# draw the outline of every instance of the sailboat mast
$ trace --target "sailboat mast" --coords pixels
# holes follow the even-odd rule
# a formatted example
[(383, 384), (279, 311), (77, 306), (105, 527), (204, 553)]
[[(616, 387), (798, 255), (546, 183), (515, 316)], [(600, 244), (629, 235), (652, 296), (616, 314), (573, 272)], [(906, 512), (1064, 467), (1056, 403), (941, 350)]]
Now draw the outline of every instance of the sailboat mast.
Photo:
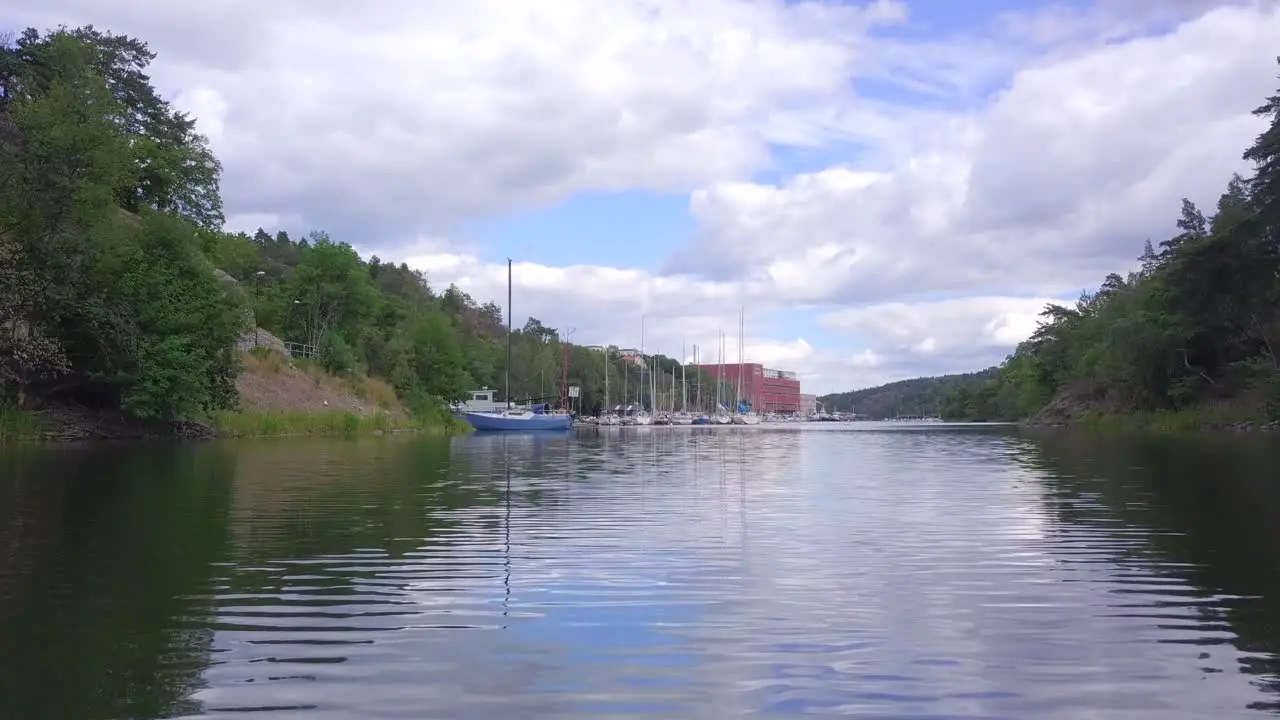
[(738, 355), (738, 365), (736, 399), (736, 405), (740, 407), (742, 402), (743, 371), (744, 369), (744, 342), (743, 338), (744, 312), (741, 306), (740, 307), (738, 345), (737, 353)]
[(675, 400), (676, 398), (676, 376), (673, 368), (671, 376), (671, 387), (668, 405), (670, 409), (670, 412), (674, 413), (676, 404)]
[(717, 413), (723, 404), (723, 375), (724, 369), (725, 339), (722, 331), (718, 331), (719, 338), (718, 359), (718, 368), (716, 402)]
[(695, 379), (695, 404), (699, 412), (702, 412), (701, 399), (701, 367), (699, 363), (700, 358), (699, 347), (696, 343), (693, 347), (693, 361), (695, 366), (699, 372)]
[(506, 356), (504, 386), (504, 401), (509, 409), (511, 406), (510, 379), (512, 347), (512, 325), (513, 311), (512, 304), (513, 300), (512, 287), (512, 260), (508, 257), (508, 303), (507, 307), (508, 321), (506, 345)]
[(658, 386), (656, 380), (657, 375), (660, 370), (659, 360), (660, 352), (660, 345), (655, 347), (655, 352), (650, 369), (650, 399), (653, 412), (658, 412), (659, 408)]
[(686, 353), (686, 344), (682, 338), (681, 369), (681, 380), (682, 395), (681, 409), (683, 413), (688, 411), (687, 404), (688, 400), (686, 370), (688, 361)]

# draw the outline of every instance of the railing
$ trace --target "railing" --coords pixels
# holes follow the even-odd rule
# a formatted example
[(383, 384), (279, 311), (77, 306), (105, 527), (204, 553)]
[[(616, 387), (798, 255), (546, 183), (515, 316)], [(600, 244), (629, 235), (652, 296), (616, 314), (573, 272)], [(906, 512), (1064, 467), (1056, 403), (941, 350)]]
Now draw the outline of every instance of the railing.
[(299, 357), (313, 359), (318, 356), (318, 351), (317, 346), (300, 343), (285, 341), (281, 341), (285, 348), (292, 357)]

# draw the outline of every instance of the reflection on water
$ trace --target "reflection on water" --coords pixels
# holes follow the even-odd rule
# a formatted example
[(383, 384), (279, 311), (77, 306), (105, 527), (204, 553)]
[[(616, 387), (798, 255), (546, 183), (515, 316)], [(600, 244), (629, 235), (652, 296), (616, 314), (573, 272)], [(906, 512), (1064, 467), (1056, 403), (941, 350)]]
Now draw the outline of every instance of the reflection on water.
[(1162, 718), (1260, 716), (1277, 710), (1280, 597), (1278, 447), (1271, 439), (1134, 440), (1031, 434), (991, 427), (859, 426), (585, 429), (571, 435), (481, 435), (456, 439), (404, 438), (4, 451), (0, 466), (0, 718), (116, 718), (268, 716), (317, 718), (743, 716), (751, 714), (886, 717)]

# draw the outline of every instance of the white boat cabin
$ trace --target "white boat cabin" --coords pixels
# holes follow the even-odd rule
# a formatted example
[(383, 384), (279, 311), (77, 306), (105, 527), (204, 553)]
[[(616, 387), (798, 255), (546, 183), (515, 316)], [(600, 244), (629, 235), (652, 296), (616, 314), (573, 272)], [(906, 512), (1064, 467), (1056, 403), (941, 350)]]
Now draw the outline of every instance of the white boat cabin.
[(496, 391), (486, 388), (475, 390), (470, 393), (471, 397), (455, 406), (456, 410), (462, 412), (498, 412), (506, 409), (506, 404), (495, 400)]

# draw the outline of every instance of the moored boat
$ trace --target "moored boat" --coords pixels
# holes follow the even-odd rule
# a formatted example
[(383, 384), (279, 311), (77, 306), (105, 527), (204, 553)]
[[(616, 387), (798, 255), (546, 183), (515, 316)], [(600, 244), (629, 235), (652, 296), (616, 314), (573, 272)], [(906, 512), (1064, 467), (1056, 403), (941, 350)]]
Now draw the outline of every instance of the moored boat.
[[(510, 408), (511, 397), (510, 382), (512, 323), (512, 261), (508, 259), (507, 345), (506, 350), (507, 360), (504, 384), (504, 400), (502, 409), (489, 411), (465, 410), (460, 414), (476, 431), (498, 431), (567, 430), (571, 428), (573, 423), (573, 415), (566, 413), (556, 413), (536, 412), (529, 408)], [(480, 394), (473, 392), (473, 400)]]
[(463, 417), (478, 431), (498, 431), (569, 430), (573, 425), (573, 416), (566, 413), (537, 413), (524, 408), (514, 408), (496, 412), (464, 412)]

